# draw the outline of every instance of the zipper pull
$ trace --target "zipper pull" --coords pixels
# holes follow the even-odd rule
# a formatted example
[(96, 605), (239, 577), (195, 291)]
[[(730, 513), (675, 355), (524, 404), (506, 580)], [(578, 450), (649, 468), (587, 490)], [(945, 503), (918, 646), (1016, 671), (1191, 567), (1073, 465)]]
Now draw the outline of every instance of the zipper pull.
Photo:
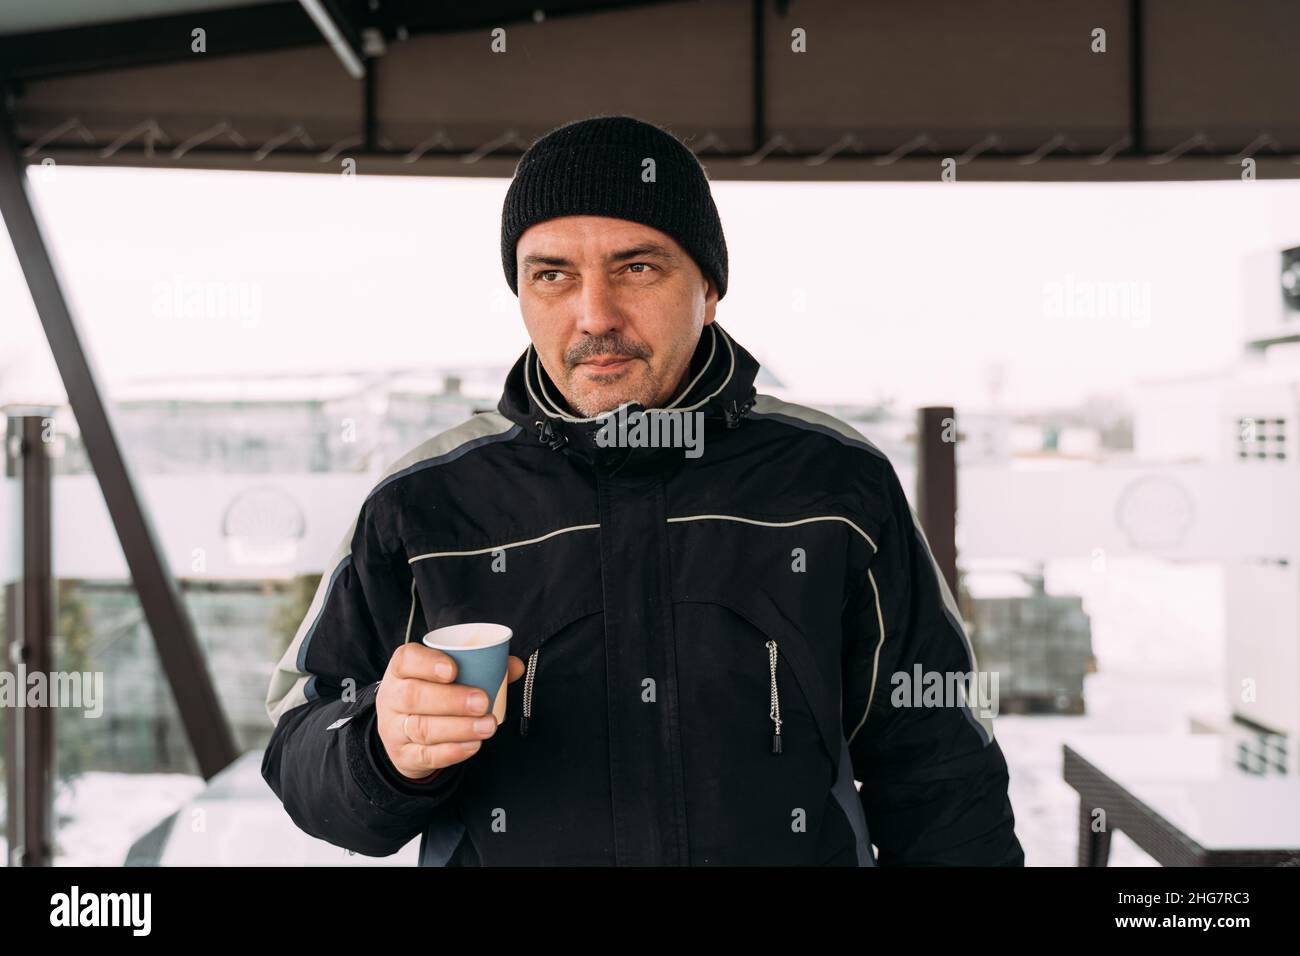
[(778, 754), (782, 753), (780, 708), (776, 675), (777, 653), (777, 643), (773, 640), (768, 640), (765, 645), (769, 652), (771, 707), (769, 714), (774, 723), (774, 732), (772, 736), (772, 754)]
[(532, 692), (538, 655), (541, 648), (536, 648), (530, 656), (527, 668), (523, 693), (523, 714), (520, 719), (520, 736), (527, 736), (528, 726), (531, 714)]

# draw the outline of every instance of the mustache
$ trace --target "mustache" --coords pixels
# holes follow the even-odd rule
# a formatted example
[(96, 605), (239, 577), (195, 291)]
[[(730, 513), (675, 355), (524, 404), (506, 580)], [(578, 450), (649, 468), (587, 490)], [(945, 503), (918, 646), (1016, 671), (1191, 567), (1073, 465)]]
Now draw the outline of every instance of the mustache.
[(588, 338), (567, 352), (565, 358), (566, 366), (571, 369), (581, 362), (604, 356), (611, 356), (623, 358), (647, 358), (651, 351), (643, 345), (630, 342), (617, 335)]

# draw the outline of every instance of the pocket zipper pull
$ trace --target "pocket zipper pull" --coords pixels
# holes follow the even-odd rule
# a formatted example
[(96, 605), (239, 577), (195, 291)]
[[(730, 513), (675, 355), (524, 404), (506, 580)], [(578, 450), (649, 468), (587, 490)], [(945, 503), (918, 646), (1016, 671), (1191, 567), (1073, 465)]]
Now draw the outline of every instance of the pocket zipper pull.
[(780, 708), (776, 675), (777, 653), (777, 643), (773, 640), (768, 640), (765, 645), (769, 652), (770, 685), (771, 691), (771, 707), (769, 715), (774, 723), (774, 732), (772, 736), (772, 754), (778, 754), (782, 753)]
[(532, 693), (537, 660), (540, 648), (536, 648), (530, 656), (527, 668), (523, 693), (523, 714), (520, 719), (520, 736), (527, 736), (528, 726), (531, 713)]

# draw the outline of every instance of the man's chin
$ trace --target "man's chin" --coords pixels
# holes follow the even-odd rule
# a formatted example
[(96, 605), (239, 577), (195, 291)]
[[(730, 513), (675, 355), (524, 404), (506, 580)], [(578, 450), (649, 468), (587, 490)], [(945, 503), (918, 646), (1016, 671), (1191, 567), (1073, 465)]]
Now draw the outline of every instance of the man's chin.
[(644, 406), (647, 401), (641, 396), (623, 393), (608, 395), (586, 395), (581, 403), (571, 403), (580, 413), (584, 417), (593, 418), (614, 411), (623, 404), (639, 402)]
[(623, 399), (598, 402), (579, 409), (583, 417), (594, 418), (615, 411), (622, 404), (638, 401), (634, 398), (625, 398)]
[(617, 409), (622, 404), (638, 402), (646, 406), (654, 400), (646, 395), (646, 389), (627, 381), (609, 382), (604, 386), (592, 384), (582, 390), (582, 395), (568, 398), (570, 405), (581, 413), (583, 417), (595, 417)]

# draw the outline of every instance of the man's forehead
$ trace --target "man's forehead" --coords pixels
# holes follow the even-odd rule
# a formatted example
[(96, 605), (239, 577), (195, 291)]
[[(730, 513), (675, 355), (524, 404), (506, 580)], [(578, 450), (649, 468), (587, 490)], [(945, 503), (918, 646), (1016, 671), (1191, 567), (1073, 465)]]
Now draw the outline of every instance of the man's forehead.
[(659, 230), (641, 223), (605, 216), (576, 215), (555, 218), (535, 224), (522, 234), (517, 245), (517, 254), (533, 253), (548, 254), (554, 251), (606, 253), (632, 245), (661, 248), (667, 254), (674, 255), (680, 252), (680, 246), (672, 237)]

